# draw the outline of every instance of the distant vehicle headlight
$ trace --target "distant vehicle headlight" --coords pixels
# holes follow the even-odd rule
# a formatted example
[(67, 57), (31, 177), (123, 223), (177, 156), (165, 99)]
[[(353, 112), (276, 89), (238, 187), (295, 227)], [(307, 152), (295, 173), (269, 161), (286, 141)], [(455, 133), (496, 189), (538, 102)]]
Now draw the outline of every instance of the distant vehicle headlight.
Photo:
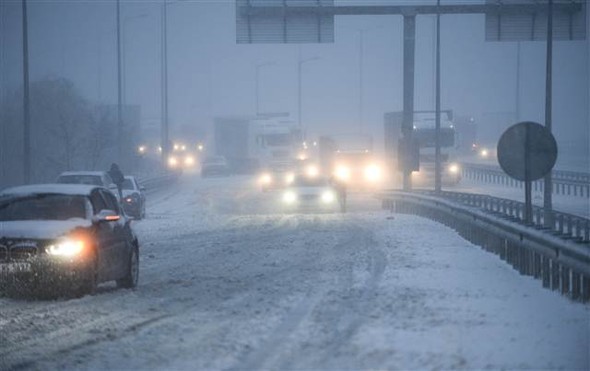
[(168, 158), (168, 165), (171, 167), (176, 167), (178, 164), (178, 159), (176, 157), (172, 156)]
[(321, 196), (321, 198), (322, 202), (327, 204), (335, 202), (336, 196), (333, 191), (327, 190), (329, 191), (324, 191)]
[(259, 179), (259, 183), (263, 185), (268, 185), (272, 183), (272, 179), (273, 180), (271, 175), (267, 173), (263, 174), (262, 174)]
[(370, 181), (371, 182), (379, 181), (381, 178), (381, 170), (378, 166), (373, 164), (366, 167), (364, 173), (366, 180)]
[(290, 185), (292, 183), (293, 183), (295, 176), (293, 173), (287, 173), (284, 178), (285, 184)]
[(319, 169), (317, 166), (313, 165), (309, 165), (306, 169), (306, 175), (309, 177), (315, 177), (319, 175)]
[(483, 148), (480, 152), (480, 156), (484, 158), (487, 158), (489, 155), (489, 153), (487, 149)]
[(70, 257), (75, 256), (81, 253), (84, 248), (85, 243), (81, 240), (69, 239), (64, 239), (48, 246), (45, 249), (48, 255)]
[(339, 166), (337, 166), (335, 171), (335, 175), (339, 180), (344, 181), (348, 181), (350, 178), (350, 170), (347, 166), (341, 165)]
[(187, 156), (184, 161), (185, 166), (190, 166), (194, 165), (195, 161), (194, 157), (190, 156)]
[(283, 202), (285, 202), (287, 204), (292, 204), (296, 202), (297, 200), (297, 194), (293, 191), (286, 191), (283, 195)]
[(459, 164), (453, 163), (449, 165), (448, 169), (450, 173), (454, 174), (458, 174), (460, 170)]

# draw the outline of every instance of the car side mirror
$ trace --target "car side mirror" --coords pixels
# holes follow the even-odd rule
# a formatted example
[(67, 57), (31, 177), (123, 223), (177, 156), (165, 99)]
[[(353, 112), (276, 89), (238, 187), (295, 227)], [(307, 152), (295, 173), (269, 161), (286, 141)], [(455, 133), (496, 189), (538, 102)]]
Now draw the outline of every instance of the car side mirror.
[(97, 214), (92, 217), (92, 219), (93, 223), (110, 222), (115, 221), (119, 221), (120, 217), (115, 211), (111, 210), (103, 209)]

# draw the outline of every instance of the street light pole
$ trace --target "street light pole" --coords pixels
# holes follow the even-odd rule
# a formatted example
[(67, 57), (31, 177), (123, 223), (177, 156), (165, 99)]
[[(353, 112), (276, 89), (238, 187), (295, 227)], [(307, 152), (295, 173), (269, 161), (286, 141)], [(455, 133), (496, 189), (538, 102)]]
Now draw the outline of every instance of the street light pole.
[(298, 126), (301, 131), (303, 131), (302, 124), (302, 65), (307, 62), (308, 62), (320, 59), (316, 56), (305, 59), (303, 59), (299, 58), (298, 63)]
[(436, 103), (435, 142), (435, 192), (440, 194), (441, 190), (441, 150), (440, 136), (441, 126), (441, 107), (440, 84), (440, 11), (440, 0), (437, 0), (437, 6), (436, 25), (437, 29), (436, 34)]
[(122, 74), (121, 47), (121, 33), (120, 10), (120, 0), (117, 0), (116, 4), (117, 40), (117, 135), (118, 157), (118, 161), (121, 165), (123, 157), (123, 149), (122, 145), (123, 137), (123, 129), (122, 106), (122, 80), (121, 82)]
[(165, 167), (167, 163), (169, 148), (168, 149), (169, 139), (168, 116), (168, 104), (167, 59), (167, 2), (164, 0), (162, 4), (161, 15), (162, 16), (161, 23), (161, 65), (162, 69), (161, 76), (161, 86), (162, 90), (161, 103), (162, 124), (161, 131), (161, 140), (162, 156)]
[[(546, 57), (546, 90), (545, 113), (545, 126), (550, 133), (552, 130), (552, 66), (553, 44), (553, 0), (549, 0), (548, 5), (547, 41), (546, 48), (547, 48)], [(550, 171), (544, 178), (544, 226), (553, 228), (552, 184), (552, 172)]]
[(358, 109), (359, 119), (359, 132), (361, 132), (363, 127), (364, 127), (363, 122), (363, 99), (364, 77), (363, 73), (364, 61), (364, 38), (366, 29), (358, 29), (359, 35), (359, 100), (358, 105), (359, 105)]
[(31, 156), (30, 133), (30, 108), (29, 85), (29, 70), (28, 33), (27, 0), (22, 0), (22, 13), (23, 61), (23, 141), (23, 145), (24, 149), (23, 154), (24, 181), (25, 185), (31, 183)]

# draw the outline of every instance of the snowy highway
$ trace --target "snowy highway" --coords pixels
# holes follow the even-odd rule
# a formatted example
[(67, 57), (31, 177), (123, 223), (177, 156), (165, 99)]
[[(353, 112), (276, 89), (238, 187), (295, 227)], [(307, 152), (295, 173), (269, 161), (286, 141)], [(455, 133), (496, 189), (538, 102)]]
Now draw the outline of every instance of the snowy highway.
[(371, 195), (351, 194), (349, 213), (280, 213), (277, 193), (261, 193), (247, 177), (203, 179), (185, 174), (176, 185), (149, 196), (146, 220), (134, 222), (140, 241), (140, 281), (137, 290), (116, 290), (114, 285), (102, 285), (96, 295), (71, 300), (41, 301), (10, 297), (0, 297), (0, 369), (401, 369), (497, 369), (590, 369), (590, 308), (542, 288), (540, 282), (520, 275), (504, 262), (459, 237), (454, 231), (434, 222), (413, 216), (388, 214)]

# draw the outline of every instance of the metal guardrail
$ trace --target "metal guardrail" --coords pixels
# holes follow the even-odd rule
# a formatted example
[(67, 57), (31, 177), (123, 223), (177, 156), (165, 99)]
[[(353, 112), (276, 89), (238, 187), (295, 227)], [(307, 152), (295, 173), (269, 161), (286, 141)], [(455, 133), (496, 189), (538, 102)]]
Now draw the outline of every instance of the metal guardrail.
[[(590, 247), (589, 234), (590, 224), (588, 219), (556, 212), (556, 229), (546, 229), (542, 227), (542, 215), (535, 218), (535, 225), (525, 225), (522, 221), (524, 206), (519, 202), (487, 196), (463, 193), (445, 192), (435, 196), (433, 192), (415, 192), (389, 191), (379, 194), (383, 207), (393, 212), (420, 215), (442, 223), (456, 230), (461, 236), (485, 249), (498, 255), (522, 274), (532, 276), (543, 281), (543, 287), (559, 291), (573, 300), (586, 302), (590, 301)], [(571, 219), (573, 224), (566, 224), (566, 216)]]
[(139, 178), (138, 182), (141, 186), (145, 187), (147, 193), (150, 193), (168, 185), (172, 184), (177, 181), (180, 174), (181, 173), (175, 172), (174, 173), (170, 173), (149, 177), (143, 178)]
[[(552, 173), (553, 179), (553, 193), (557, 195), (563, 195), (590, 198), (590, 173), (554, 170)], [(481, 182), (501, 185), (506, 186), (524, 188), (524, 182), (513, 179), (506, 174), (500, 167), (492, 165), (476, 164), (466, 163), (462, 165), (462, 172), (463, 178)], [(544, 186), (543, 179), (532, 183), (533, 190), (538, 191), (543, 191)]]
[[(465, 205), (479, 208), (495, 215), (501, 216), (513, 221), (524, 225), (524, 212), (525, 204), (521, 202), (487, 195), (458, 192), (452, 192), (442, 191), (439, 196)], [(542, 230), (546, 230), (562, 238), (582, 243), (590, 243), (590, 220), (586, 218), (579, 216), (562, 212), (553, 211), (554, 221), (552, 228), (545, 228), (545, 217), (544, 208), (533, 205), (533, 215), (531, 227)], [(438, 196), (434, 191), (418, 191), (419, 193), (434, 196)]]

